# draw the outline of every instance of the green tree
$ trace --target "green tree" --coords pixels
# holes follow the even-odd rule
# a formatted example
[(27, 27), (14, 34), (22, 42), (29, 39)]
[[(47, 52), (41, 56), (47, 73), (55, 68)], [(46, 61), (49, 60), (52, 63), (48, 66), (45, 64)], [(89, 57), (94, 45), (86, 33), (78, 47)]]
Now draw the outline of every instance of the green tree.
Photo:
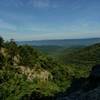
[(2, 46), (3, 48), (4, 41), (2, 37), (0, 35), (0, 53), (1, 51)]
[(36, 62), (38, 58), (39, 54), (34, 48), (30, 46), (24, 45), (25, 46), (20, 46), (19, 49), (20, 60), (20, 64), (25, 65), (30, 67), (34, 66), (34, 65)]
[(6, 45), (8, 56), (8, 62), (12, 65), (14, 65), (14, 57), (16, 57), (18, 53), (18, 48), (16, 43), (12, 38), (11, 41), (6, 44), (7, 46)]

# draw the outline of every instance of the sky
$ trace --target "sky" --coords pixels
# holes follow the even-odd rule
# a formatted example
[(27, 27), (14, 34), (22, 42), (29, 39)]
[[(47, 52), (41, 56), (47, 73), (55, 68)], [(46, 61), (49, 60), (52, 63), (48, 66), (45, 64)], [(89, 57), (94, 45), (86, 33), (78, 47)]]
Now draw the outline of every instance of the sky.
[(100, 37), (100, 0), (0, 0), (0, 36), (4, 37), (4, 39), (8, 40), (12, 38), (16, 40), (38, 40), (57, 39), (68, 39), (79, 38), (83, 38)]

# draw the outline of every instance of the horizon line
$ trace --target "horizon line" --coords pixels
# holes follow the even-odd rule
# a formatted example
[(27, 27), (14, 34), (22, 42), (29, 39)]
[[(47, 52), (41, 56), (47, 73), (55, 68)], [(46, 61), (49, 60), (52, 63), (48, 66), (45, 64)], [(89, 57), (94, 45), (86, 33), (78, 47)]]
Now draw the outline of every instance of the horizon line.
[(60, 40), (77, 40), (84, 39), (82, 40), (87, 39), (100, 39), (100, 37), (87, 37), (85, 38), (64, 38), (52, 39), (41, 39), (37, 40), (39, 39), (35, 40), (36, 39), (30, 40), (19, 40), (13, 39), (16, 40), (16, 42), (27, 41), (47, 41)]

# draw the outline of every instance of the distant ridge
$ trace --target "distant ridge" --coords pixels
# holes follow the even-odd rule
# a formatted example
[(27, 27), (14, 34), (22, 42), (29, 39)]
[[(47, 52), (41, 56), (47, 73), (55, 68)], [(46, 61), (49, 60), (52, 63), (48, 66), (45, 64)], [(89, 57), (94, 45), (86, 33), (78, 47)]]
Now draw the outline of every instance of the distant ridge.
[(48, 40), (40, 40), (26, 41), (18, 41), (16, 42), (20, 45), (25, 45), (26, 44), (34, 46), (65, 46), (63, 47), (67, 46), (65, 47), (79, 46), (85, 46), (92, 45), (96, 43), (100, 43), (100, 38), (87, 38), (85, 39), (62, 39)]

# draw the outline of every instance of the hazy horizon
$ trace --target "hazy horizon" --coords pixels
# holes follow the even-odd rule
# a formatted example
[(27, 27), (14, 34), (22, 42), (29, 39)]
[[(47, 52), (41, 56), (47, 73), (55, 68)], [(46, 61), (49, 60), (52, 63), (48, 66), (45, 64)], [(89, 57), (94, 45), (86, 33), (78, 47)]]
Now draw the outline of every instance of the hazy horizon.
[(4, 37), (4, 39), (8, 40), (12, 38), (18, 41), (24, 40), (28, 41), (29, 40), (43, 40), (62, 39), (71, 39), (90, 38), (96, 38), (100, 37), (100, 21), (99, 23), (100, 17), (100, 0), (0, 0), (0, 36)]
[(55, 40), (84, 40), (88, 39), (86, 40), (91, 39), (100, 39), (100, 37), (87, 37), (75, 38), (56, 38), (46, 39), (48, 38), (44, 39), (24, 39), (24, 38), (20, 40), (18, 39), (12, 38), (12, 37), (8, 39), (4, 38), (4, 36), (0, 35), (0, 37), (3, 37), (5, 41), (11, 41), (9, 40), (14, 39), (16, 41), (20, 41), (18, 42), (25, 41), (47, 41), (52, 40), (50, 41)]

